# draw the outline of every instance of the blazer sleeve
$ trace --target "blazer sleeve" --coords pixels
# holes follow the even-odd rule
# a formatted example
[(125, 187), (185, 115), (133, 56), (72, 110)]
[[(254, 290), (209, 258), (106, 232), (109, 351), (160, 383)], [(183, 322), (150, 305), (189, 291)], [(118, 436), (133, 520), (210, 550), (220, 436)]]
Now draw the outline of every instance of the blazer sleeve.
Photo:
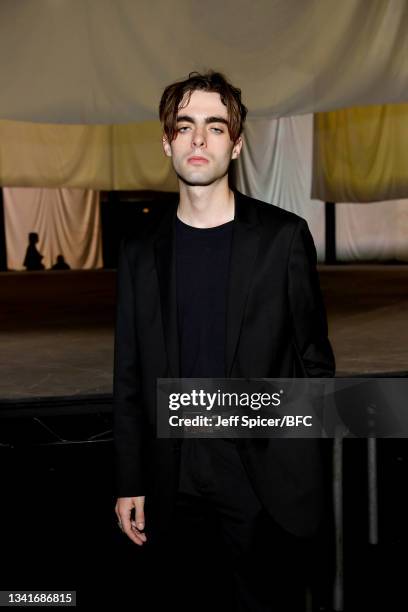
[(127, 253), (127, 239), (123, 238), (119, 248), (116, 288), (116, 315), (114, 349), (113, 388), (113, 438), (116, 493), (118, 497), (128, 497), (145, 495), (145, 488), (143, 464), (143, 417), (141, 397), (141, 383), (140, 360), (134, 309), (135, 309), (135, 289)]
[(304, 219), (300, 219), (293, 235), (288, 262), (288, 286), (290, 309), (293, 326), (295, 347), (303, 365), (307, 377), (332, 377), (335, 373), (335, 360), (332, 348), (328, 338), (328, 329), (326, 313), (316, 268), (317, 260), (315, 245), (307, 224)]

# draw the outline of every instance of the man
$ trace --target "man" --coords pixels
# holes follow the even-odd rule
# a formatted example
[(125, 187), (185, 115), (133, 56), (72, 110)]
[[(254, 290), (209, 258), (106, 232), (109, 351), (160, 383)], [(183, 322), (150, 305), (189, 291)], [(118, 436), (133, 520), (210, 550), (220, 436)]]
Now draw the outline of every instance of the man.
[[(153, 542), (165, 542), (160, 551), (171, 566), (171, 555), (182, 540), (185, 563), (179, 574), (192, 568), (183, 584), (190, 591), (186, 609), (199, 610), (201, 586), (211, 593), (214, 588), (214, 573), (209, 581), (208, 563), (217, 563), (222, 576), (222, 593), (232, 610), (301, 610), (303, 603), (292, 598), (300, 579), (306, 550), (322, 525), (324, 504), (321, 458), (317, 441), (309, 439), (199, 439), (178, 441), (156, 438), (156, 379), (185, 377), (266, 378), (291, 377), (329, 377), (334, 375), (334, 358), (327, 335), (327, 323), (316, 270), (316, 252), (305, 220), (276, 206), (254, 200), (229, 187), (228, 170), (232, 159), (238, 158), (243, 144), (242, 133), (247, 110), (241, 101), (241, 92), (217, 72), (191, 73), (187, 79), (167, 86), (160, 102), (164, 152), (171, 160), (179, 182), (179, 200), (145, 236), (122, 240), (119, 257), (114, 373), (114, 434), (118, 498), (115, 509), (122, 531), (141, 548)], [(183, 589), (176, 596), (182, 599)]]

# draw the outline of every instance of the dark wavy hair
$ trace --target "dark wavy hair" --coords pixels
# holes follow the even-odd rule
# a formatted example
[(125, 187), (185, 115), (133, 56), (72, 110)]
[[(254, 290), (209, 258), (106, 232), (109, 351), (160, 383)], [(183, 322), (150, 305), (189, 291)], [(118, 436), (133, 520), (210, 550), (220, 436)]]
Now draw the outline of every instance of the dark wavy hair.
[(222, 103), (226, 106), (228, 115), (228, 129), (231, 141), (235, 143), (238, 137), (241, 135), (248, 110), (245, 105), (241, 102), (241, 90), (229, 83), (222, 73), (210, 70), (203, 74), (196, 71), (190, 72), (186, 79), (172, 83), (166, 87), (162, 95), (159, 106), (159, 116), (162, 123), (164, 132), (170, 143), (176, 136), (176, 119), (180, 104), (186, 96), (186, 101), (181, 108), (183, 108), (188, 105), (192, 92), (198, 90), (209, 92), (216, 92), (220, 94)]

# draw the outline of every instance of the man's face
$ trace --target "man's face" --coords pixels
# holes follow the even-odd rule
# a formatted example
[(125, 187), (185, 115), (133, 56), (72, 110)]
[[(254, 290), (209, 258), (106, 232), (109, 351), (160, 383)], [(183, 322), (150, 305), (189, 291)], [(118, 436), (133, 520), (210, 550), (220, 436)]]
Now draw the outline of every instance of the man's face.
[(172, 158), (173, 167), (180, 180), (190, 186), (207, 186), (226, 176), (231, 159), (238, 157), (242, 146), (242, 140), (240, 136), (235, 144), (231, 141), (227, 125), (228, 118), (226, 106), (222, 102), (219, 94), (215, 92), (198, 91), (193, 91), (188, 105), (178, 110), (176, 129), (176, 137), (170, 144), (163, 135), (163, 147), (166, 155)]

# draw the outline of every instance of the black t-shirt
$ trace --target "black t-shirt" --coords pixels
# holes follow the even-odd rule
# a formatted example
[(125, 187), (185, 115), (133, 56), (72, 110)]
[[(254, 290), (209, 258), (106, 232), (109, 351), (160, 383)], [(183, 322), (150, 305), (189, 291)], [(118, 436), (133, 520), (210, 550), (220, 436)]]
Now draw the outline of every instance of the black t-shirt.
[(225, 377), (226, 300), (233, 221), (211, 228), (196, 228), (186, 224), (176, 217), (176, 275), (180, 356), (180, 377), (193, 378)]
[[(226, 300), (233, 221), (211, 228), (195, 228), (184, 223), (176, 217), (176, 276), (180, 356), (180, 377), (197, 378), (225, 377)], [(192, 494), (201, 489), (197, 482), (200, 475), (208, 473), (207, 466), (208, 457), (214, 457), (214, 450), (225, 442), (216, 439), (186, 438), (182, 442), (179, 490)], [(232, 448), (229, 443), (226, 448)]]

